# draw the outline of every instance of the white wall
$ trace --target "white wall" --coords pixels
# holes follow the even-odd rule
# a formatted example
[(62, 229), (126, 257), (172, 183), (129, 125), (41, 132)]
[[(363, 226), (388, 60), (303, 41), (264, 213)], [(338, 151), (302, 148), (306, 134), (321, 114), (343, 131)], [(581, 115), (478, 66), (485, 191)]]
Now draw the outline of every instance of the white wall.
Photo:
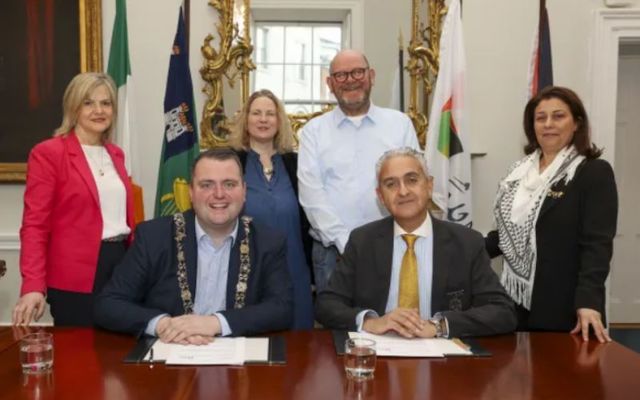
[[(404, 38), (405, 56), (405, 66), (408, 55), (406, 49), (411, 36), (411, 1), (365, 0), (364, 50), (371, 65), (376, 71), (376, 82), (372, 94), (373, 102), (381, 106), (388, 106), (390, 101), (394, 75), (398, 64), (398, 52), (399, 48), (398, 37), (401, 29)], [(408, 94), (408, 85), (409, 77), (405, 73), (405, 94)], [(409, 106), (405, 98), (405, 107)]]
[[(463, 21), (466, 43), (469, 95), (469, 125), (472, 137), (472, 151), (487, 152), (486, 156), (472, 161), (473, 195), (473, 209), (476, 228), (486, 233), (492, 225), (491, 208), (498, 181), (510, 164), (522, 155), (523, 134), (520, 122), (525, 101), (526, 76), (533, 29), (537, 21), (537, 0), (465, 0), (463, 4)], [(147, 216), (152, 214), (163, 129), (163, 101), (170, 51), (176, 27), (179, 0), (152, 1), (148, 0), (128, 1), (129, 41), (132, 67), (135, 83), (135, 114), (139, 146), (134, 155), (139, 163)], [(592, 10), (604, 7), (603, 0), (547, 0), (550, 19), (555, 83), (574, 88), (585, 102), (589, 103), (589, 40), (592, 27)], [(373, 94), (373, 101), (383, 106), (389, 103), (393, 71), (396, 64), (398, 30), (401, 26), (406, 41), (410, 39), (411, 21), (411, 1), (365, 0), (364, 49), (377, 72), (377, 82)], [(0, 282), (0, 322), (9, 320), (9, 310), (17, 295), (19, 276), (17, 269), (17, 235), (21, 219), (23, 185), (1, 185), (0, 190), (0, 257), (9, 261), (9, 272)], [(191, 66), (197, 110), (200, 116), (204, 98), (200, 91), (203, 85), (198, 72), (201, 62), (199, 48), (206, 33), (213, 32), (216, 20), (213, 9), (204, 1), (191, 1)], [(116, 2), (103, 0), (104, 52), (107, 57)], [(634, 0), (633, 4), (640, 8), (640, 0)]]

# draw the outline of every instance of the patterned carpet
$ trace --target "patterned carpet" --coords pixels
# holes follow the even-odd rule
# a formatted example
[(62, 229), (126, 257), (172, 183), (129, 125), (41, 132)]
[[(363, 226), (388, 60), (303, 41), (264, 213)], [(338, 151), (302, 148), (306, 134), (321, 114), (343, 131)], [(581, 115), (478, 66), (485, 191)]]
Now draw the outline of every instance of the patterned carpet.
[(640, 354), (640, 328), (610, 328), (610, 335), (612, 339), (630, 349)]

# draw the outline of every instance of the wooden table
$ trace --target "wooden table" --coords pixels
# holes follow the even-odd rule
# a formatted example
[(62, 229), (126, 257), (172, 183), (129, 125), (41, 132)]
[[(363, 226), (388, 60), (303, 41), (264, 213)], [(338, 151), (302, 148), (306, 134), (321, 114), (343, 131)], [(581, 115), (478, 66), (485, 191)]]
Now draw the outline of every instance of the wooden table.
[(344, 398), (367, 399), (622, 399), (635, 398), (640, 392), (640, 356), (615, 342), (603, 345), (594, 342), (584, 343), (569, 334), (547, 333), (522, 333), (478, 340), (494, 354), (487, 358), (408, 359), (379, 358), (374, 380), (358, 384), (345, 380), (341, 359), (335, 355), (330, 332), (322, 330), (284, 333), (287, 344), (287, 364), (282, 366), (206, 367), (178, 367), (123, 364), (122, 360), (134, 344), (134, 338), (95, 330), (50, 328), (54, 335), (55, 357), (53, 373), (37, 376), (22, 375), (19, 364), (17, 340), (0, 352), (0, 398), (15, 399), (25, 398), (132, 399), (311, 399), (336, 400)]
[(0, 352), (1, 352), (11, 346), (16, 342), (16, 338), (15, 338), (11, 327), (9, 326), (0, 326)]

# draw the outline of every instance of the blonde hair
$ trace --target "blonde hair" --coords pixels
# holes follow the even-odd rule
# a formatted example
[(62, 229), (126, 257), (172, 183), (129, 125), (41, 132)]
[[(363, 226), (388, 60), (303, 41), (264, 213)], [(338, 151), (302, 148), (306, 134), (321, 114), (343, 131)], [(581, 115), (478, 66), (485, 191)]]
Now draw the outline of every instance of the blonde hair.
[(277, 132), (273, 139), (274, 148), (279, 153), (292, 152), (294, 143), (293, 132), (289, 120), (282, 103), (270, 90), (263, 89), (253, 93), (249, 98), (234, 122), (228, 140), (229, 146), (237, 150), (248, 150), (250, 147), (250, 136), (248, 130), (247, 131), (249, 111), (253, 102), (258, 98), (265, 97), (273, 101), (276, 107), (276, 112), (278, 120), (278, 127)]
[(103, 86), (107, 88), (112, 105), (113, 112), (112, 117), (112, 124), (102, 135), (102, 141), (105, 142), (110, 139), (114, 129), (114, 122), (117, 118), (117, 98), (115, 84), (112, 78), (108, 75), (103, 73), (88, 72), (76, 75), (67, 86), (63, 98), (63, 118), (61, 126), (55, 130), (54, 136), (62, 136), (66, 135), (76, 126), (78, 113), (82, 104), (96, 88)]

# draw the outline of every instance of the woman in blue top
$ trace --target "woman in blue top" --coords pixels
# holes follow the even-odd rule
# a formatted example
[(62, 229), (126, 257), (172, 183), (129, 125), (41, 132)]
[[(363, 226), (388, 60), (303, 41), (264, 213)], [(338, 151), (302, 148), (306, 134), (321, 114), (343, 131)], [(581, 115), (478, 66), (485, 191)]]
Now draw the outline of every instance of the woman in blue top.
[(293, 152), (293, 133), (282, 104), (270, 90), (261, 90), (252, 94), (240, 114), (229, 139), (230, 145), (238, 151), (244, 166), (247, 193), (244, 214), (287, 235), (287, 259), (294, 290), (294, 320), (293, 329), (309, 329), (313, 327), (313, 313), (310, 272), (303, 242), (311, 243), (308, 237), (308, 223), (304, 214), (299, 205), (297, 194), (297, 154)]

